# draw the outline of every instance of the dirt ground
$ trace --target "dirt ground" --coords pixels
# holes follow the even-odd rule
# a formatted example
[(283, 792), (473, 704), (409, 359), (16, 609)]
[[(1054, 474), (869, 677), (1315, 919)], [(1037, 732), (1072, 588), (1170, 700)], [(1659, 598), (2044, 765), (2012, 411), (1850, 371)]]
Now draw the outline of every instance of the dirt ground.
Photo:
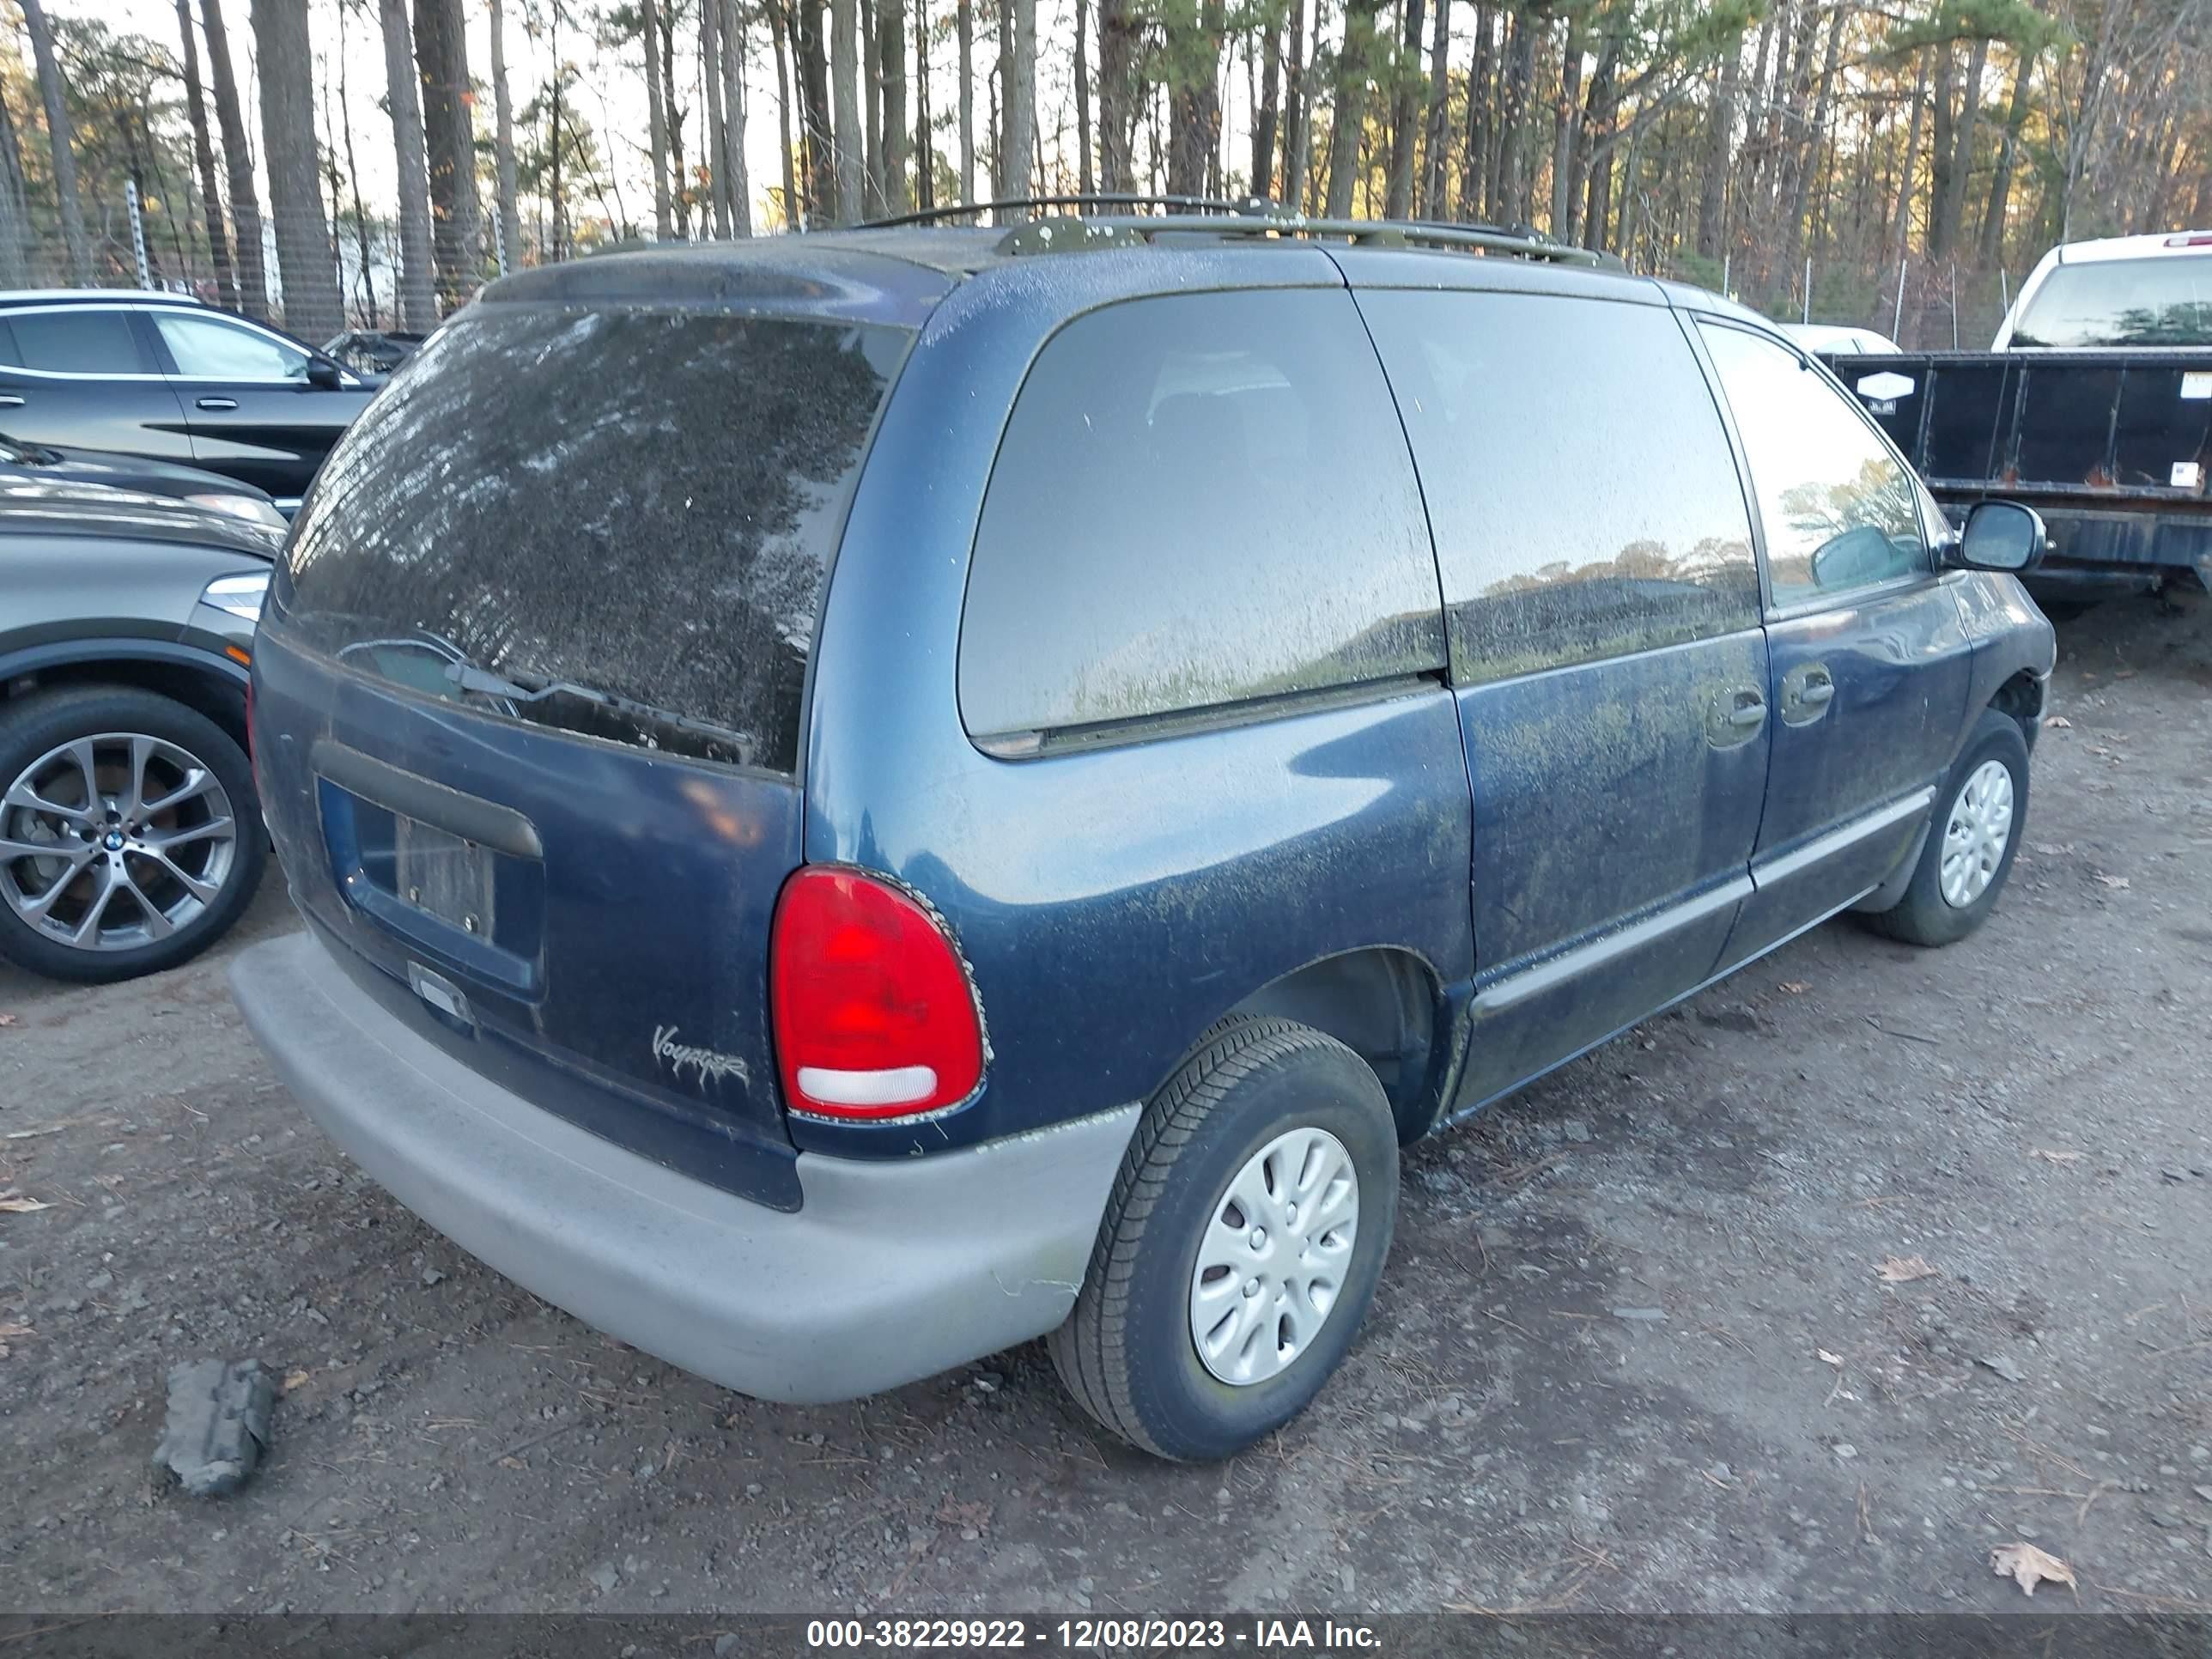
[[(1397, 1243), (1364, 1340), (1313, 1412), (1267, 1444), (1222, 1468), (1167, 1468), (1103, 1442), (1064, 1401), (1036, 1345), (870, 1401), (803, 1411), (738, 1399), (601, 1337), (461, 1255), (351, 1169), (307, 1124), (243, 1030), (222, 978), (229, 951), (292, 925), (274, 879), (233, 945), (183, 971), (112, 990), (66, 989), (0, 969), (0, 1184), (49, 1207), (0, 1216), (0, 1601), (20, 1610), (1208, 1611), (1984, 1609), (2021, 1605), (1988, 1553), (2025, 1540), (2072, 1563), (2083, 1609), (2212, 1609), (2212, 604), (2165, 615), (2148, 600), (2110, 605), (2062, 629), (2057, 726), (2039, 750), (2024, 849), (1994, 921), (1971, 942), (1930, 954), (1832, 924), (1410, 1157)], [(210, 1503), (156, 1489), (146, 1474), (173, 1360), (255, 1355), (289, 1379), (270, 1462), (242, 1494)], [(1924, 1260), (1929, 1277), (1884, 1283), (1890, 1258)]]

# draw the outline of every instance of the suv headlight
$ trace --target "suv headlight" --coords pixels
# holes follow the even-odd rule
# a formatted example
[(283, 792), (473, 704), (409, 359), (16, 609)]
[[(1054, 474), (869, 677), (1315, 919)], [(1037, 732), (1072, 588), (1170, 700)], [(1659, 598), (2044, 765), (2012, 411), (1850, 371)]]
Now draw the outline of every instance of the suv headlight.
[(186, 502), (204, 509), (248, 521), (284, 529), (287, 522), (273, 503), (266, 500), (240, 495), (208, 493), (190, 495), (183, 498)]
[(270, 580), (270, 573), (264, 571), (219, 577), (208, 584), (201, 595), (201, 602), (251, 623), (258, 621)]

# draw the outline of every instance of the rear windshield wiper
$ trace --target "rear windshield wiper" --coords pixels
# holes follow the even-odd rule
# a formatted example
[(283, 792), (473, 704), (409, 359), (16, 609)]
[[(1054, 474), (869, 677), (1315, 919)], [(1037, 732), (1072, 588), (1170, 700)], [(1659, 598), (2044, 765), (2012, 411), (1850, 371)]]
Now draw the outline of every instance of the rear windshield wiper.
[(447, 663), (444, 675), (461, 690), (522, 704), (565, 699), (584, 703), (649, 727), (657, 726), (686, 734), (732, 750), (739, 764), (753, 764), (754, 739), (729, 728), (572, 681), (552, 678), (509, 678), (464, 662)]

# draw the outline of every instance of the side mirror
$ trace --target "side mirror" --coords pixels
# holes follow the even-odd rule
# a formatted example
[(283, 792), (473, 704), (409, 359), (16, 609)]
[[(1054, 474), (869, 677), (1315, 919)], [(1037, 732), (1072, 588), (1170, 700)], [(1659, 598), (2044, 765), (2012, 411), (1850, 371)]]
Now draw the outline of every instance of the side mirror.
[(310, 357), (307, 364), (306, 379), (308, 385), (319, 389), (339, 389), (343, 384), (343, 373), (337, 365), (325, 358)]
[(2039, 562), (2046, 548), (2046, 532), (2040, 515), (2021, 503), (2003, 501), (1984, 501), (1972, 507), (1960, 536), (1948, 549), (1947, 562), (1958, 568), (2019, 574), (2029, 571)]

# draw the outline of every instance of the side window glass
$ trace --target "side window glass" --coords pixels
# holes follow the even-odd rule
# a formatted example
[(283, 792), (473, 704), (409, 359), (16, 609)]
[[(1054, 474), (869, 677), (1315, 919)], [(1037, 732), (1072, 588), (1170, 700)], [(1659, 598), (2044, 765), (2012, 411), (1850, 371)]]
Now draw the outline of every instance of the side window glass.
[(1072, 321), (1043, 347), (1018, 397), (988, 483), (973, 555), (957, 665), (960, 706), (972, 734), (1028, 740), (1115, 722), (1380, 680), (1441, 667), (1445, 659), (1436, 578), (1412, 465), (1384, 379), (1349, 295), (1340, 289), (1175, 295), (1115, 304)]
[(17, 361), (21, 367), (53, 373), (75, 374), (134, 374), (151, 372), (125, 313), (89, 308), (16, 313), (12, 319)]
[(305, 379), (307, 355), (256, 331), (210, 318), (156, 314), (153, 320), (182, 378), (274, 381)]
[(1790, 350), (1750, 332), (1723, 325), (1700, 324), (1748, 459), (1763, 525), (1775, 605), (1785, 609), (1929, 568), (1918, 490), (1911, 474), (1882, 444), (1857, 407)]
[(1747, 515), (1737, 470), (1703, 374), (1672, 313), (1662, 307), (1492, 292), (1382, 290), (1359, 299), (1391, 374), (1425, 490), (1449, 612), (1454, 678), (1468, 684), (1757, 627), (1760, 611)]

